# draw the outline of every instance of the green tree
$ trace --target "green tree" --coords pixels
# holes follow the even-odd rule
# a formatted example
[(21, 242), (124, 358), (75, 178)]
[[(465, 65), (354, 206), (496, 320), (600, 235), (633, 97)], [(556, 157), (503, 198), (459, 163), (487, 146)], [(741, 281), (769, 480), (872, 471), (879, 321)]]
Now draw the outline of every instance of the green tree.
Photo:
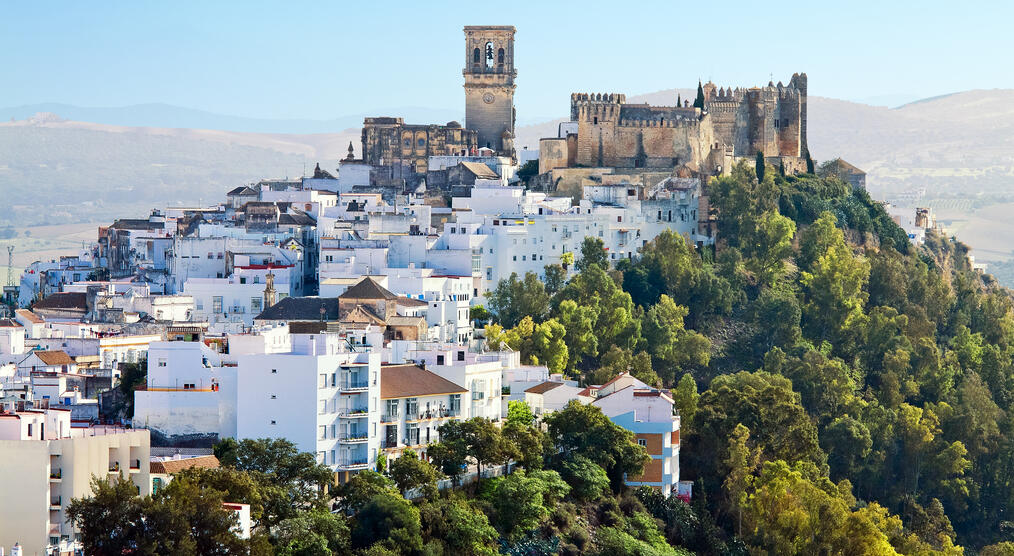
[(380, 494), (399, 494), (395, 488), (394, 482), (382, 474), (368, 470), (364, 470), (354, 475), (345, 483), (339, 486), (336, 492), (336, 496), (339, 508), (348, 513), (357, 512), (370, 500)]
[(748, 445), (750, 433), (749, 429), (739, 423), (733, 431), (732, 437), (729, 441), (728, 456), (724, 463), (727, 469), (724, 485), (724, 490), (727, 497), (730, 510), (737, 514), (737, 535), (742, 536), (742, 523), (743, 509), (747, 502), (747, 493), (753, 482), (755, 471), (760, 463), (760, 450)]
[(586, 358), (592, 358), (599, 355), (598, 350), (599, 343), (595, 328), (598, 315), (595, 307), (578, 305), (574, 300), (566, 299), (561, 302), (555, 312), (556, 318), (566, 331), (563, 341), (568, 348), (568, 370), (573, 371), (579, 362)]
[(556, 472), (548, 471), (528, 473), (519, 470), (509, 475), (492, 480), (484, 496), (492, 505), (498, 529), (504, 537), (512, 540), (537, 527), (548, 517), (553, 503), (567, 494), (569, 488)]
[(681, 426), (684, 430), (690, 426), (697, 411), (699, 397), (696, 382), (689, 373), (685, 373), (680, 379), (675, 389), (671, 392), (676, 410), (681, 417)]
[(527, 402), (520, 400), (512, 400), (508, 402), (508, 411), (506, 425), (513, 425), (527, 427), (531, 427), (535, 421), (535, 416)]
[(703, 110), (705, 105), (705, 99), (701, 82), (699, 81), (696, 98), (693, 104), (694, 107), (699, 108)]
[(67, 509), (68, 520), (80, 531), (82, 544), (85, 553), (98, 555), (127, 554), (133, 553), (145, 544), (144, 531), (144, 501), (137, 496), (136, 488), (131, 481), (120, 478), (108, 482), (94, 476), (91, 480), (92, 496), (72, 500)]
[(607, 494), (610, 488), (610, 480), (603, 468), (586, 457), (578, 455), (562, 461), (559, 465), (559, 471), (561, 476), (571, 488), (572, 495), (582, 501), (594, 501)]
[(355, 524), (351, 533), (351, 545), (356, 548), (365, 548), (378, 544), (397, 553), (411, 554), (422, 550), (420, 512), (412, 504), (396, 493), (380, 493), (371, 498), (359, 511), (355, 517)]
[(678, 373), (689, 366), (706, 366), (710, 356), (710, 341), (703, 335), (685, 329), (684, 320), (689, 311), (686, 307), (677, 305), (668, 295), (663, 294), (657, 303), (645, 312), (642, 327), (645, 342), (658, 365), (653, 366), (663, 371), (661, 377), (667, 383), (673, 383)]
[(755, 158), (755, 169), (756, 177), (758, 182), (763, 182), (765, 175), (765, 159), (764, 155), (762, 151), (757, 151)]
[(280, 522), (273, 532), (274, 543), (277, 548), (276, 553), (280, 556), (327, 556), (346, 553), (350, 550), (350, 528), (343, 517), (324, 510), (311, 510)]
[(578, 272), (582, 272), (592, 265), (597, 265), (604, 270), (608, 270), (609, 266), (608, 253), (605, 248), (603, 240), (599, 238), (590, 236), (586, 236), (582, 241), (581, 250), (581, 258), (577, 261), (576, 266)]
[(427, 502), (420, 506), (420, 512), (423, 536), (428, 539), (427, 548), (438, 543), (444, 555), (479, 556), (494, 556), (500, 554), (497, 545), (498, 533), (490, 524), (485, 514), (472, 503), (460, 498), (452, 497)]
[(567, 276), (567, 270), (560, 264), (544, 265), (545, 289), (548, 295), (555, 295), (565, 285)]
[(153, 553), (160, 554), (225, 555), (241, 554), (246, 552), (245, 544), (234, 532), (237, 522), (235, 515), (222, 507), (223, 500), (222, 493), (208, 488), (202, 488), (194, 481), (185, 477), (177, 477), (159, 491), (150, 501), (145, 512), (145, 540), (155, 546)]
[(548, 427), (548, 434), (551, 440), (560, 451), (559, 458), (582, 456), (605, 469), (614, 487), (618, 488), (622, 483), (624, 475), (640, 475), (649, 459), (643, 447), (634, 443), (633, 433), (615, 424), (596, 406), (582, 404), (576, 401), (570, 401), (563, 410), (554, 412), (544, 419)]
[(795, 223), (790, 219), (773, 211), (769, 211), (760, 216), (745, 236), (741, 244), (744, 254), (747, 255), (746, 266), (757, 278), (761, 284), (770, 285), (783, 275), (785, 270), (785, 261), (793, 252), (792, 242), (796, 229)]
[(512, 273), (508, 279), (501, 280), (494, 291), (488, 294), (489, 309), (493, 314), (499, 324), (506, 328), (512, 328), (518, 325), (524, 317), (530, 317), (534, 320), (541, 321), (549, 311), (549, 296), (546, 292), (544, 285), (533, 272), (526, 272), (523, 279), (519, 279), (517, 273)]
[(428, 462), (420, 459), (414, 450), (406, 449), (400, 456), (392, 461), (389, 466), (390, 476), (402, 492), (420, 487), (424, 487), (432, 493), (436, 493), (436, 482), (438, 478), (438, 471)]
[(870, 265), (864, 258), (855, 256), (844, 240), (840, 230), (836, 230), (832, 242), (825, 252), (819, 253), (809, 270), (802, 273), (801, 282), (804, 287), (805, 303), (803, 309), (804, 316), (815, 338), (832, 340), (838, 342), (847, 340), (849, 334), (857, 331), (864, 324), (863, 308), (868, 294), (865, 289), (869, 277)]

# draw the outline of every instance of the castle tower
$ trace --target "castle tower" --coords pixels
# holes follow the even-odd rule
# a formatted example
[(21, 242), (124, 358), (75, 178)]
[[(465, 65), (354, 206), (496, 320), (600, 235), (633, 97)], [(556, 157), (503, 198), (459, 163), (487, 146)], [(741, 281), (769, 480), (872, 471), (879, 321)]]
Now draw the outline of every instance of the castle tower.
[(515, 120), (513, 97), (516, 85), (514, 81), (517, 74), (514, 64), (514, 36), (516, 29), (512, 26), (465, 26), (464, 31), (466, 42), (466, 63), (463, 71), (465, 95), (465, 128), (477, 131), (479, 147), (488, 147), (505, 156), (514, 156), (513, 143)]

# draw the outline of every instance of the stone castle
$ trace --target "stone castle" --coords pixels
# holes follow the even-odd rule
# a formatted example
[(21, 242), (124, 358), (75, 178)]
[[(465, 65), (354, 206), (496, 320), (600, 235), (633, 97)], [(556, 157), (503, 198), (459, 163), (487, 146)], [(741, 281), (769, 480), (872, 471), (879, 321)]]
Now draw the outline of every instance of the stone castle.
[(686, 166), (696, 173), (711, 175), (724, 173), (737, 158), (754, 158), (759, 151), (770, 161), (781, 164), (789, 171), (805, 170), (807, 153), (806, 134), (807, 79), (805, 74), (793, 74), (787, 87), (781, 83), (746, 89), (718, 88), (711, 82), (700, 86), (704, 106), (691, 106), (689, 100), (674, 106), (657, 106), (627, 103), (624, 94), (572, 94), (570, 121), (561, 125), (558, 137), (540, 140), (540, 173), (567, 167), (601, 167), (660, 169)]

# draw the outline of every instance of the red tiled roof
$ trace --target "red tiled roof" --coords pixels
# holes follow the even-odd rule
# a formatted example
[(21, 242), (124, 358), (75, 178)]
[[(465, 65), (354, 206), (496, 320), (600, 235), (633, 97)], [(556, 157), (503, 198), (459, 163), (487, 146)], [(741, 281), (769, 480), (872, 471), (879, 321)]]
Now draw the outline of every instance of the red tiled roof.
[(76, 362), (62, 350), (53, 350), (51, 351), (34, 351), (33, 353), (44, 363), (49, 366), (74, 364)]
[(37, 324), (41, 324), (45, 322), (43, 318), (37, 315), (28, 309), (19, 309), (15, 311), (17, 315), (24, 317), (27, 320), (33, 323)]
[(563, 385), (561, 382), (547, 381), (531, 387), (525, 390), (526, 393), (543, 394), (555, 388)]
[(150, 473), (165, 474), (172, 474), (186, 469), (195, 468), (218, 468), (220, 464), (219, 460), (213, 455), (201, 456), (176, 460), (154, 461), (150, 461)]
[(466, 389), (433, 373), (413, 364), (381, 366), (381, 399), (388, 399), (458, 393), (466, 393)]

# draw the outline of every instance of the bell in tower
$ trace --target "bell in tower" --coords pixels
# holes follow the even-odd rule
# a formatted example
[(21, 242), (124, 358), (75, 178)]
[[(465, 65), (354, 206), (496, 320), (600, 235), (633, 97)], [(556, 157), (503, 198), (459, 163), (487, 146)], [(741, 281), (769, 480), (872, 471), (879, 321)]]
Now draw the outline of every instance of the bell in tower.
[(463, 72), (465, 80), (465, 127), (478, 133), (478, 146), (491, 148), (500, 156), (513, 156), (514, 118), (513, 96), (515, 88), (516, 70), (514, 66), (514, 36), (516, 29), (512, 26), (466, 26), (464, 30), (466, 42), (466, 63)]

